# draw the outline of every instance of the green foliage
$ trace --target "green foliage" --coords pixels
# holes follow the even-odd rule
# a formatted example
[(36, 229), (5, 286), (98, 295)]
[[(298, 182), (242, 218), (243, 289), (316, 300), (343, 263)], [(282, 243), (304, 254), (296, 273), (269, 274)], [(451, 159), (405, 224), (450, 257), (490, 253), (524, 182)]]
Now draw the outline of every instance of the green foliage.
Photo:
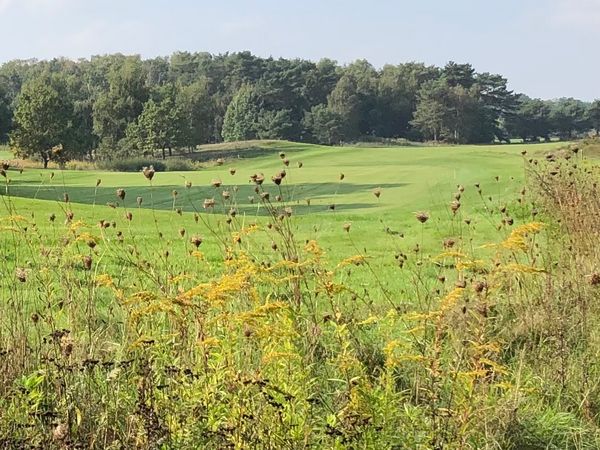
[(595, 100), (588, 108), (586, 113), (586, 117), (595, 131), (596, 135), (600, 135), (600, 100)]
[(144, 167), (153, 166), (155, 171), (160, 172), (167, 170), (167, 165), (165, 161), (143, 158), (120, 158), (120, 159), (100, 161), (99, 167), (105, 170), (123, 172), (141, 172)]
[(243, 85), (234, 96), (227, 108), (224, 118), (222, 134), (223, 138), (226, 142), (256, 139), (257, 135), (257, 125), (260, 109), (257, 103), (257, 97), (253, 88), (249, 85)]
[[(58, 77), (65, 86), (62, 100), (71, 112), (68, 125), (70, 140), (61, 157), (83, 159), (87, 161), (185, 153), (203, 144), (250, 139), (281, 139), (335, 144), (380, 139), (437, 140), (453, 143), (486, 143), (521, 138), (527, 140), (577, 138), (599, 124), (592, 105), (572, 99), (552, 101), (532, 100), (508, 90), (506, 79), (497, 74), (477, 73), (471, 65), (451, 62), (442, 67), (411, 63), (384, 66), (380, 71), (363, 59), (343, 66), (329, 59), (314, 62), (298, 59), (261, 58), (246, 52), (217, 55), (206, 53), (177, 52), (170, 56), (142, 60), (139, 56), (107, 55), (76, 61), (58, 58), (48, 61), (10, 61), (0, 66), (0, 143), (12, 131), (19, 95), (26, 84), (40, 77)], [(60, 129), (65, 121), (58, 111), (45, 120)]]
[(173, 149), (184, 143), (184, 124), (185, 118), (183, 109), (177, 103), (177, 88), (172, 85), (166, 85), (159, 90), (157, 100), (151, 99), (144, 104), (143, 109), (136, 121), (129, 124), (126, 131), (126, 143), (134, 151), (153, 154), (155, 150), (161, 150), (163, 159), (166, 157), (165, 150), (168, 149), (171, 155)]
[(325, 104), (314, 106), (306, 115), (304, 121), (304, 125), (309, 135), (309, 140), (319, 143), (329, 145), (333, 145), (339, 143), (343, 138), (343, 118), (337, 113), (333, 111)]
[[(139, 57), (128, 57), (120, 64), (111, 67), (107, 77), (108, 89), (99, 95), (93, 106), (93, 128), (95, 133), (101, 141), (104, 149), (116, 148), (125, 136), (128, 126), (136, 120), (143, 110), (143, 106), (148, 96), (148, 92), (145, 82), (145, 74)], [(110, 158), (110, 154), (104, 157)]]
[(198, 170), (202, 167), (197, 164), (187, 159), (181, 158), (169, 158), (164, 161), (165, 169), (167, 171), (193, 171)]
[(64, 77), (58, 74), (47, 74), (32, 79), (25, 84), (17, 100), (17, 106), (14, 119), (15, 127), (11, 134), (11, 145), (16, 151), (17, 155), (24, 157), (40, 157), (46, 167), (50, 160), (65, 161), (76, 156), (77, 148), (75, 141), (76, 135), (73, 131), (74, 115), (73, 105), (70, 101), (66, 83)]

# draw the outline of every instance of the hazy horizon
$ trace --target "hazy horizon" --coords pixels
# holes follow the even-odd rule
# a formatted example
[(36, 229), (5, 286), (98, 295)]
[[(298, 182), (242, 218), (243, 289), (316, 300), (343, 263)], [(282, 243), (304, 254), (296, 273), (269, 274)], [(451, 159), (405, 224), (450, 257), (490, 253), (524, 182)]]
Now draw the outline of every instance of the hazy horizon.
[(259, 0), (250, 5), (238, 0), (219, 5), (212, 2), (185, 0), (122, 0), (92, 1), (72, 0), (0, 0), (1, 39), (6, 43), (0, 50), (0, 64), (15, 59), (51, 59), (57, 57), (76, 59), (111, 53), (138, 54), (145, 58), (168, 56), (176, 51), (205, 51), (215, 54), (229, 52), (249, 51), (261, 57), (318, 59), (331, 58), (342, 64), (365, 58), (377, 67), (411, 61), (442, 66), (450, 60), (471, 63), (478, 72), (498, 73), (508, 78), (510, 88), (533, 97), (547, 98), (574, 97), (589, 101), (600, 97), (600, 87), (595, 77), (600, 65), (594, 57), (595, 45), (600, 37), (600, 0), (549, 0), (543, 5), (533, 0), (490, 2), (485, 6), (474, 0), (458, 0), (452, 3), (430, 0), (415, 3), (381, 0), (367, 4), (353, 0), (345, 2), (334, 0), (320, 2), (309, 0), (302, 3), (283, 4), (274, 0)]

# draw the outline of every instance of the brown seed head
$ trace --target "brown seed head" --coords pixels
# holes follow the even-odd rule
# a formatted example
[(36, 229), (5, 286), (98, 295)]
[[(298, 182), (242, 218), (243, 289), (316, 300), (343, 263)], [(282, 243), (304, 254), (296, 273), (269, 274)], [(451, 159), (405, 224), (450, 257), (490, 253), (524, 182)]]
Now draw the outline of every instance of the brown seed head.
[(448, 238), (443, 241), (443, 247), (447, 249), (453, 248), (456, 242), (455, 240), (451, 238)]
[(461, 203), (457, 200), (455, 200), (451, 202), (450, 207), (454, 215), (455, 214), (456, 214), (460, 208), (461, 207)]
[(423, 224), (429, 220), (429, 215), (425, 212), (419, 212), (415, 214), (416, 219), (421, 223)]
[(52, 433), (52, 439), (55, 441), (60, 442), (65, 441), (68, 436), (69, 432), (68, 427), (65, 423), (60, 423), (54, 427)]
[(190, 240), (191, 243), (197, 248), (201, 245), (203, 241), (201, 237), (199, 236), (193, 236)]
[(251, 175), (250, 180), (256, 184), (257, 186), (263, 184), (265, 177), (263, 173), (257, 173), (259, 174), (255, 174)]
[(487, 289), (487, 283), (484, 281), (477, 281), (473, 283), (473, 289), (476, 293), (480, 293)]
[(141, 206), (143, 202), (143, 198), (140, 196), (138, 196), (136, 200), (138, 206)]
[(218, 188), (222, 185), (222, 181), (220, 179), (216, 178), (211, 181), (211, 186)]
[(381, 194), (381, 190), (380, 188), (376, 188), (377, 189), (374, 189), (373, 193), (377, 199), (378, 198), (379, 198)]
[(223, 158), (219, 158), (215, 161), (218, 166), (222, 166), (224, 163), (224, 162)]
[(91, 271), (93, 261), (91, 256), (87, 255), (83, 257), (83, 261), (84, 269), (89, 271), (90, 269)]
[(230, 192), (228, 191), (224, 191), (222, 192), (222, 196), (225, 200), (229, 200), (231, 196)]
[(27, 281), (28, 272), (26, 269), (22, 268), (17, 268), (15, 272), (15, 273), (17, 280), (23, 283)]
[(215, 201), (212, 197), (211, 199), (205, 199), (203, 203), (203, 207), (206, 209), (211, 208), (215, 206)]
[(344, 231), (349, 232), (351, 227), (351, 223), (345, 223), (343, 226)]
[(117, 189), (116, 194), (119, 199), (124, 200), (126, 195), (126, 193), (124, 189), (120, 188), (121, 189)]
[(142, 172), (145, 178), (151, 181), (153, 179), (155, 172), (154, 168), (152, 165), (148, 167), (144, 167), (142, 170)]
[(230, 168), (229, 169), (230, 176), (231, 174), (232, 176), (236, 174), (236, 168), (232, 168), (234, 167)]

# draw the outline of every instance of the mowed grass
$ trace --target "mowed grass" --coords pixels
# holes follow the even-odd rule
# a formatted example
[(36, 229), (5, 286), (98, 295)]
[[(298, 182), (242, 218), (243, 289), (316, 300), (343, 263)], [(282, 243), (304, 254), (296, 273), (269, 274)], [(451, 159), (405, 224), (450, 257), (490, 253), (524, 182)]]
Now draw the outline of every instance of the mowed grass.
[[(334, 262), (354, 254), (364, 253), (377, 262), (383, 272), (396, 269), (398, 253), (411, 253), (417, 245), (430, 253), (441, 247), (446, 238), (469, 239), (471, 247), (500, 240), (497, 228), (500, 218), (492, 213), (507, 204), (516, 224), (531, 220), (529, 212), (516, 203), (525, 178), (522, 150), (537, 154), (556, 148), (561, 144), (367, 148), (349, 147), (335, 148), (282, 142), (269, 144), (265, 155), (251, 158), (239, 158), (237, 149), (223, 164), (192, 172), (157, 172), (151, 183), (140, 173), (123, 173), (96, 171), (58, 171), (31, 169), (9, 172), (10, 183), (2, 189), (5, 215), (10, 206), (22, 216), (35, 216), (39, 227), (61, 227), (67, 209), (91, 227), (102, 219), (123, 226), (140, 242), (158, 243), (178, 257), (189, 251), (189, 236), (196, 234), (204, 237), (203, 249), (209, 261), (223, 257), (216, 235), (231, 228), (225, 223), (230, 208), (236, 208), (235, 225), (239, 228), (255, 223), (264, 225), (270, 221), (249, 177), (253, 174), (263, 172), (266, 178), (263, 188), (271, 194), (271, 201), (282, 208), (292, 207), (294, 233), (299, 243), (316, 239)], [(271, 234), (266, 229), (247, 239), (254, 239), (252, 248), (270, 252)], [(461, 198), (461, 207), (455, 216), (449, 207), (460, 184), (465, 188)], [(288, 173), (279, 189), (269, 178), (283, 168)], [(422, 211), (429, 215), (430, 219), (424, 226), (415, 219), (415, 213)], [(215, 198), (217, 206), (210, 211), (201, 207), (206, 198)], [(115, 194), (118, 188), (126, 189), (126, 198), (121, 202)], [(124, 219), (127, 210), (134, 213), (130, 223)], [(211, 186), (212, 180), (222, 180), (221, 188)], [(223, 190), (231, 194), (230, 200), (223, 200)], [(289, 167), (284, 165), (280, 152), (289, 160)], [(403, 282), (395, 276), (385, 283)], [(58, 218), (54, 223), (47, 219), (52, 213)], [(344, 224), (352, 225), (348, 234), (344, 229)], [(65, 193), (69, 195), (70, 205), (64, 202)], [(179, 236), (182, 229), (186, 230), (186, 239)], [(144, 198), (140, 208), (136, 197)], [(277, 195), (282, 195), (282, 203), (275, 200)], [(235, 175), (230, 175), (230, 168), (235, 168)], [(194, 213), (201, 215), (197, 222)]]

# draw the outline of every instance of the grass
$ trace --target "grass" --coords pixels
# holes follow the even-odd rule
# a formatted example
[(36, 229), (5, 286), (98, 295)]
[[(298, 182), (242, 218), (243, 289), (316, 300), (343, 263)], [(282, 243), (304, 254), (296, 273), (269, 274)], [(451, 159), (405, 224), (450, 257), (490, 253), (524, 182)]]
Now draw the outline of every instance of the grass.
[[(450, 231), (440, 225), (448, 219), (448, 205), (458, 184), (465, 186), (464, 203), (472, 206), (468, 212), (477, 226), (487, 228), (487, 220), (480, 214), (483, 206), (473, 184), (481, 183), (485, 198), (492, 196), (492, 203), (507, 201), (523, 187), (522, 150), (539, 151), (555, 148), (557, 144), (541, 144), (533, 146), (485, 146), (402, 148), (333, 148), (287, 143), (271, 143), (269, 155), (246, 159), (228, 158), (223, 166), (217, 166), (194, 172), (158, 173), (153, 181), (152, 194), (154, 208), (167, 211), (180, 208), (185, 215), (201, 209), (202, 200), (220, 194), (209, 184), (217, 177), (236, 199), (236, 203), (248, 220), (254, 220), (265, 212), (249, 202), (248, 197), (255, 197), (249, 175), (262, 171), (274, 196), (277, 192), (268, 178), (284, 167), (277, 154), (282, 150), (290, 161), (282, 192), (285, 201), (294, 208), (299, 228), (309, 236), (332, 242), (340, 236), (342, 223), (351, 221), (360, 245), (368, 242), (371, 251), (383, 251), (389, 246), (389, 234), (385, 233), (386, 228), (412, 236), (418, 228), (412, 213), (423, 210), (429, 211), (438, 231), (437, 240)], [(143, 208), (150, 207), (150, 185), (141, 175), (94, 171), (56, 171), (54, 179), (50, 180), (50, 171), (30, 169), (20, 174), (11, 171), (10, 192), (12, 196), (52, 201), (21, 204), (32, 211), (55, 212), (66, 191), (72, 203), (96, 204), (90, 220), (94, 221), (111, 214), (105, 204), (117, 202), (114, 191), (119, 187), (127, 190), (126, 206), (134, 206), (136, 196), (144, 196)], [(165, 213), (158, 222), (171, 221), (169, 213)], [(180, 193), (174, 204), (172, 194), (174, 189)], [(228, 167), (236, 167), (235, 175), (229, 175)], [(381, 198), (376, 198), (372, 192), (381, 189)], [(183, 188), (188, 181), (192, 183), (190, 190)], [(296, 165), (300, 160), (304, 164), (300, 170)], [(144, 235), (148, 227), (138, 230)], [(96, 188), (98, 178), (102, 183)]]
[[(4, 311), (0, 324), (0, 444), (4, 448), (298, 448), (497, 449), (597, 448), (600, 443), (600, 399), (597, 326), (600, 310), (594, 301), (600, 281), (600, 258), (595, 245), (600, 229), (596, 166), (576, 153), (560, 151), (544, 157), (559, 144), (404, 148), (331, 148), (275, 142), (261, 154), (231, 159), (196, 172), (156, 173), (150, 182), (143, 174), (82, 171), (9, 170), (0, 212), (0, 298)], [(270, 179), (285, 167), (286, 175), (279, 188)], [(259, 171), (267, 178), (261, 186), (247, 180)], [(201, 206), (207, 197), (216, 199), (214, 209)]]
[(0, 160), (9, 160), (14, 158), (13, 153), (9, 150), (8, 146), (0, 145)]

